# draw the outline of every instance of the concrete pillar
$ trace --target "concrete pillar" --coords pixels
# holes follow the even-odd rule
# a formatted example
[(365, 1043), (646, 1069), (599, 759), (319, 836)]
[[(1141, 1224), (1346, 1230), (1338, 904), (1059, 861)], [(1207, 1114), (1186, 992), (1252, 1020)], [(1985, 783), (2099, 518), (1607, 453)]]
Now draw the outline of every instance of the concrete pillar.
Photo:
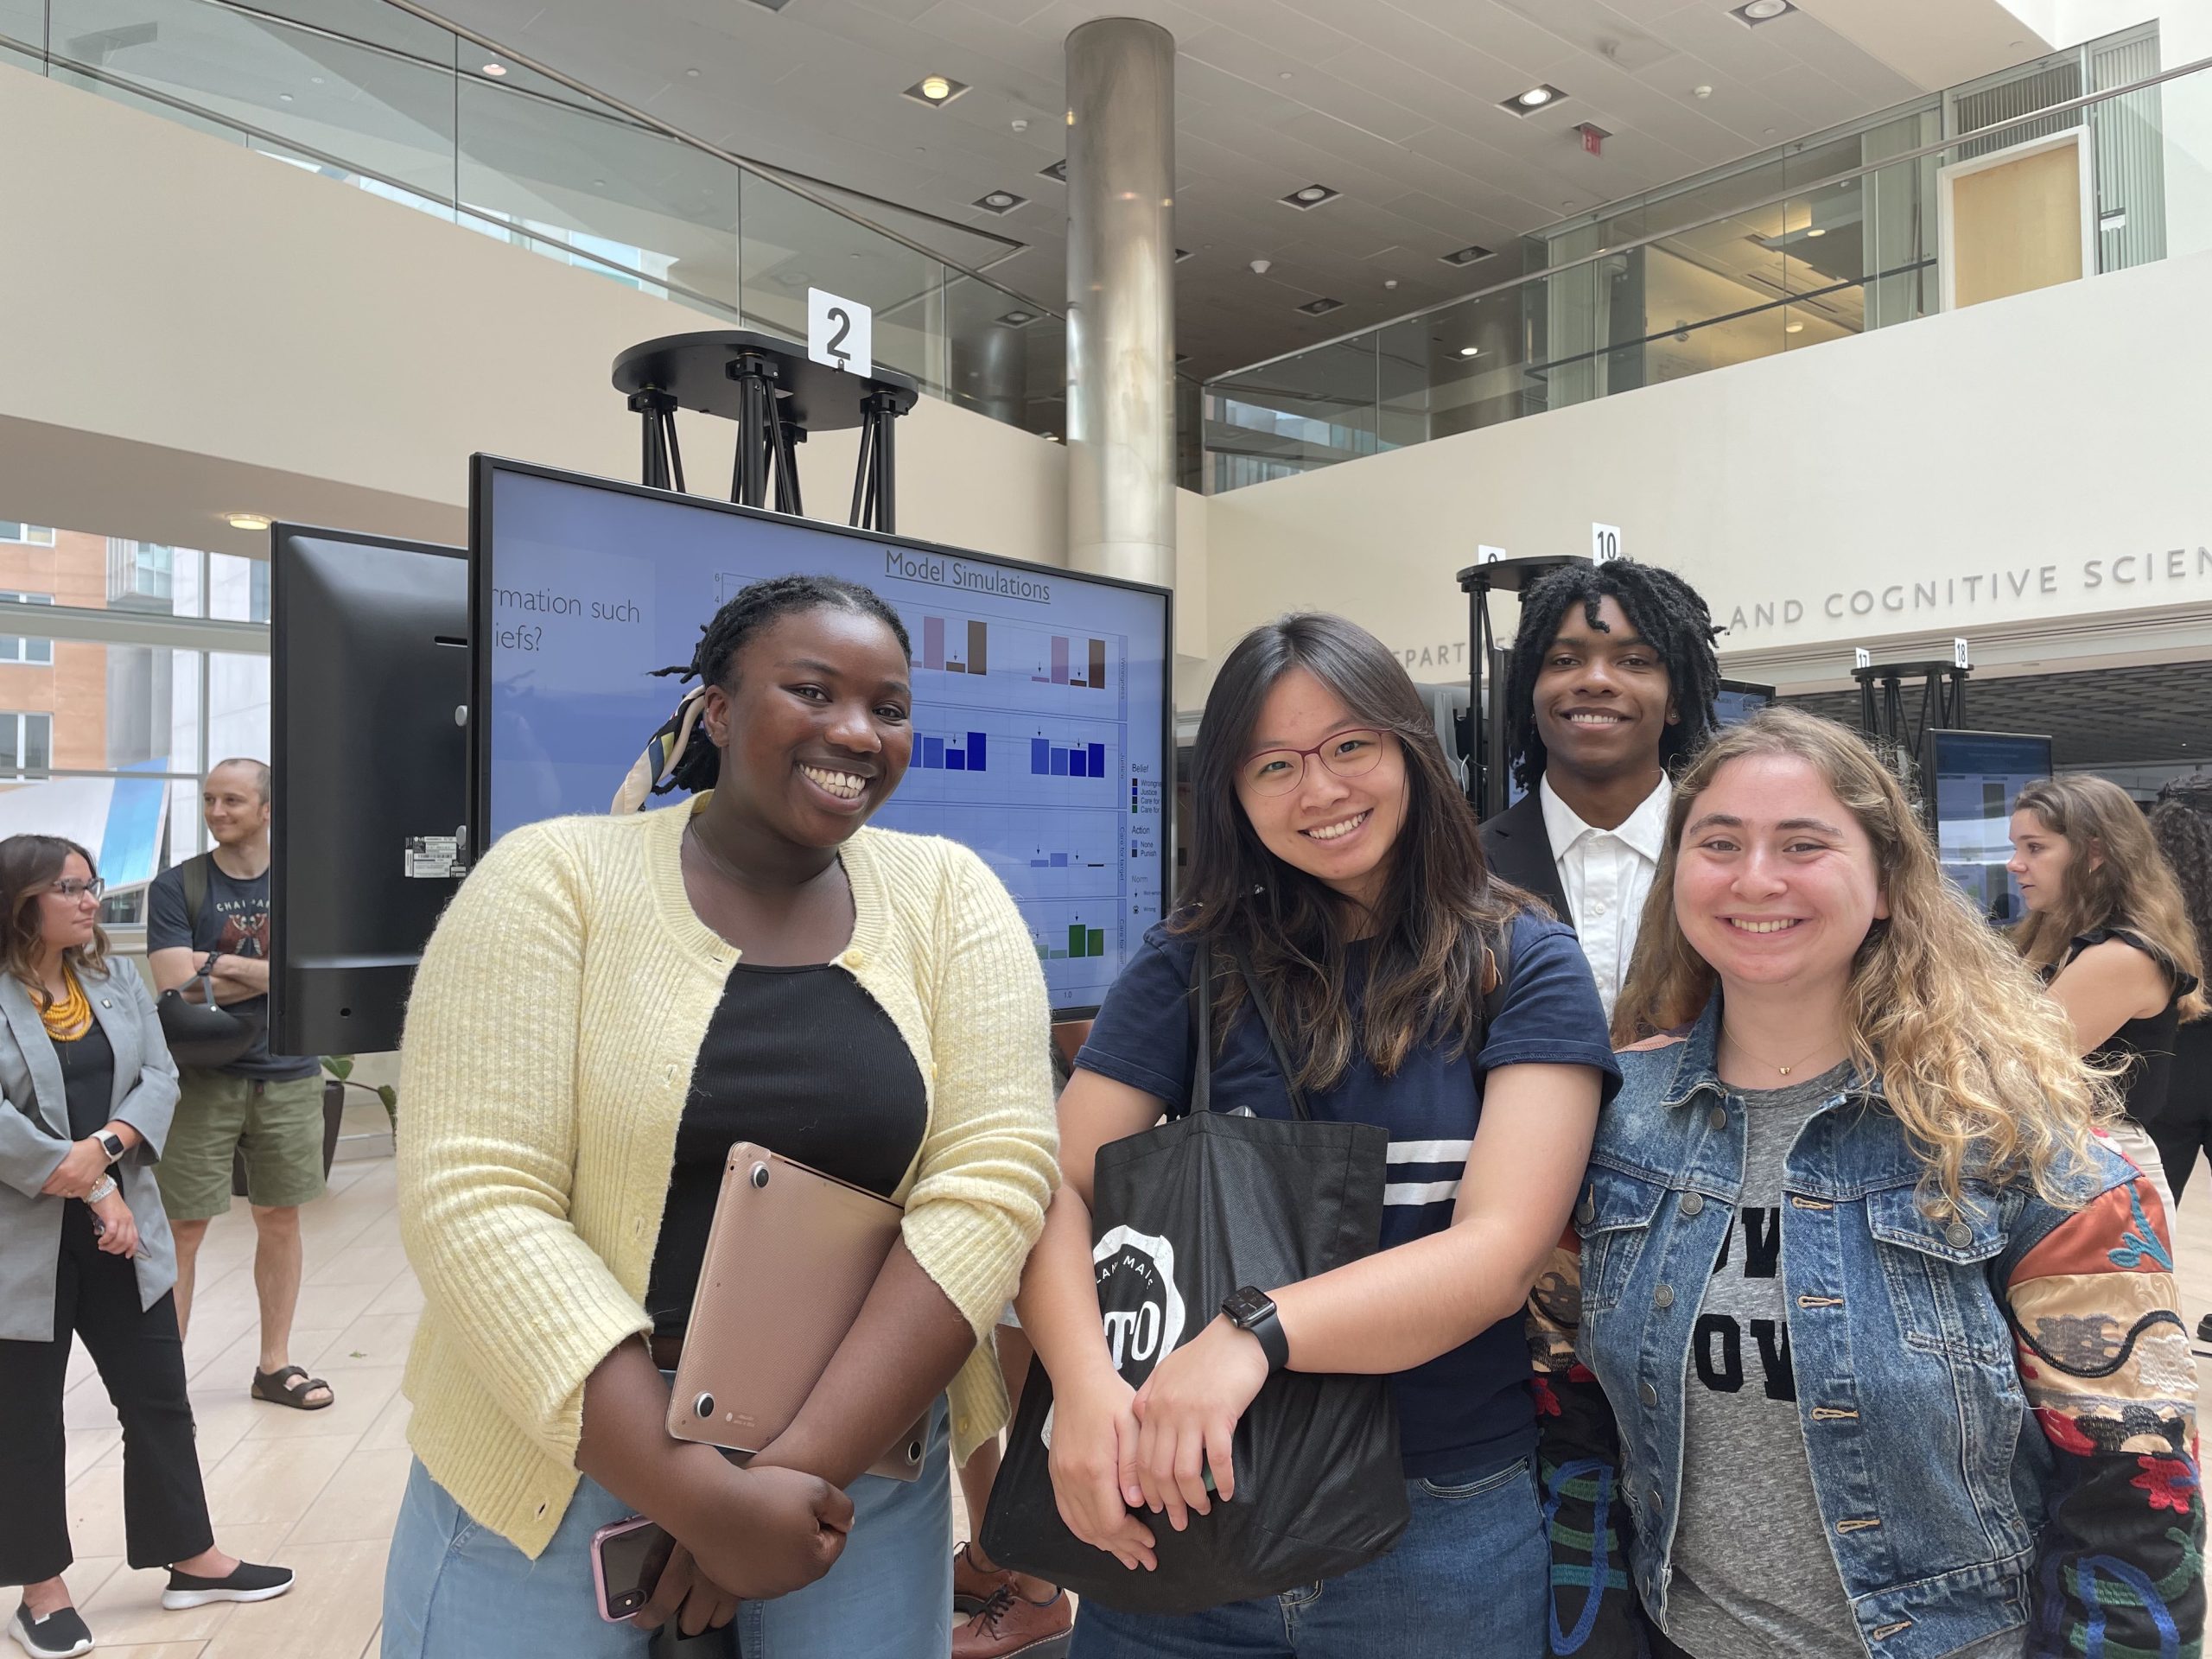
[(1103, 18), (1078, 27), (1067, 37), (1068, 343), (1069, 544), (1071, 565), (1078, 569), (1167, 586), (1173, 582), (1175, 536), (1173, 365), (1173, 37), (1154, 23), (1130, 18)]

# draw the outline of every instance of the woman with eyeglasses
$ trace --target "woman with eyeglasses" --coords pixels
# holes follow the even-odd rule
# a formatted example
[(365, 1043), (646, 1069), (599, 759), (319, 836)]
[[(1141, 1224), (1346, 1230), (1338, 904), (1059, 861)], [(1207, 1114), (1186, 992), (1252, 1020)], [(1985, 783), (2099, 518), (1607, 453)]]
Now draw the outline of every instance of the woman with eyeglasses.
[(84, 1343), (122, 1420), (127, 1560), (132, 1568), (168, 1567), (164, 1608), (273, 1599), (292, 1587), (289, 1570), (245, 1563), (214, 1548), (202, 1486), (174, 1302), (175, 1254), (152, 1170), (178, 1096), (177, 1077), (148, 993), (135, 970), (111, 965), (98, 916), (103, 886), (84, 847), (58, 837), (20, 834), (0, 842), (0, 1583), (23, 1586), (9, 1634), (35, 1659), (84, 1654), (95, 1644), (62, 1576), (73, 1559), (67, 1521), (63, 1396), (73, 1335)]
[[(1177, 1659), (1219, 1655), (1311, 1659), (1479, 1659), (1541, 1653), (1549, 1565), (1531, 1462), (1537, 1429), (1522, 1306), (1569, 1216), (1604, 1095), (1618, 1080), (1592, 976), (1573, 934), (1488, 872), (1472, 815), (1403, 665), (1372, 634), (1338, 617), (1298, 613), (1252, 631), (1228, 657), (1209, 696), (1193, 758), (1195, 829), (1181, 911), (1154, 930), (1110, 990), (1059, 1103), (1063, 1183), (1027, 1272), (1018, 1308), (1055, 1391), (1050, 1463), (1059, 1511), (1075, 1534), (1134, 1570), (1154, 1567), (1156, 1528), (1185, 1529), (1253, 1478), (1225, 1456), (1231, 1433), (1274, 1369), (1391, 1377), (1412, 1522), (1391, 1552), (1326, 1582), (1179, 1617), (1128, 1614), (1085, 1600), (1074, 1627), (1073, 1659)], [(1112, 1365), (1094, 1280), (1091, 1201), (1099, 1148), (1188, 1110), (1196, 1067), (1211, 1067), (1212, 1110), (1288, 1118), (1294, 1080), (1315, 1119), (1381, 1125), (1390, 1136), (1379, 1250), (1303, 1283), (1260, 1285), (1272, 1313), (1243, 1324), (1198, 1312), (1198, 1333), (1163, 1357), (1135, 1394)], [(1216, 1052), (1192, 1053), (1193, 963), (1203, 941), (1215, 961)], [(1293, 1080), (1276, 1064), (1255, 998), (1287, 1039)], [(1505, 964), (1493, 1023), (1481, 1014), (1498, 963)]]

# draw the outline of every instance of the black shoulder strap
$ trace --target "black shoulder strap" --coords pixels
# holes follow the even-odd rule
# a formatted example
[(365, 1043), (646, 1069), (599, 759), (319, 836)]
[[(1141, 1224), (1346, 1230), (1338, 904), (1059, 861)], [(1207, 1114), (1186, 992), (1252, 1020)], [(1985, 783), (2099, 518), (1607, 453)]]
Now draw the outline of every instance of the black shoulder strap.
[[(1212, 1043), (1212, 952), (1210, 942), (1201, 938), (1194, 956), (1190, 993), (1193, 1001), (1191, 1027), (1193, 1037), (1189, 1111), (1194, 1114), (1210, 1109)], [(1234, 953), (1235, 966), (1245, 982), (1248, 997), (1261, 1020), (1295, 1116), (1301, 1120), (1310, 1119), (1311, 1114), (1268, 1005), (1241, 951)]]
[(1310, 1120), (1311, 1114), (1296, 1080), (1296, 1071), (1291, 1064), (1287, 1051), (1281, 1039), (1262, 984), (1251, 969), (1241, 948), (1234, 952), (1235, 965), (1246, 987), (1247, 997), (1258, 1015), (1267, 1036), (1276, 1065), (1281, 1075), (1294, 1116), (1300, 1120)]
[(188, 932), (195, 929), (201, 911), (206, 902), (210, 885), (209, 867), (212, 862), (212, 852), (204, 852), (184, 861), (180, 869), (187, 913)]

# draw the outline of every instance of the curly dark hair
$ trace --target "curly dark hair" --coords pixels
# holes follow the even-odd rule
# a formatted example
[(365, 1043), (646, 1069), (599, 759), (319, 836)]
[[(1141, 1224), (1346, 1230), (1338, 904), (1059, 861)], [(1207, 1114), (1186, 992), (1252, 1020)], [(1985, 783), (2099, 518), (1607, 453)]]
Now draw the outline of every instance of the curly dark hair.
[(2197, 937), (2200, 961), (2212, 963), (2212, 779), (2200, 776), (2170, 781), (2162, 790), (2148, 820), (2152, 833), (2178, 881), (2188, 915)]
[[(820, 608), (834, 608), (874, 618), (887, 626), (911, 662), (911, 639), (895, 610), (880, 595), (863, 585), (836, 577), (814, 575), (787, 575), (752, 582), (739, 591), (702, 626), (701, 640), (690, 662), (654, 671), (655, 676), (698, 680), (704, 685), (734, 686), (734, 665), (739, 652), (761, 628), (783, 617)], [(703, 738), (689, 745), (664, 787), (696, 794), (715, 787), (721, 753)]]
[(1677, 758), (1694, 753), (1716, 728), (1715, 703), (1721, 678), (1713, 642), (1719, 635), (1706, 601), (1678, 574), (1620, 557), (1599, 565), (1575, 564), (1548, 574), (1532, 585), (1523, 596), (1505, 690), (1509, 747), (1516, 780), (1524, 790), (1534, 790), (1548, 759), (1535, 716), (1535, 690), (1545, 654), (1573, 606), (1580, 603), (1586, 623), (1603, 630), (1598, 613), (1602, 600), (1611, 597), (1663, 661), (1678, 721), (1667, 728), (1660, 741), (1660, 765), (1671, 771)]

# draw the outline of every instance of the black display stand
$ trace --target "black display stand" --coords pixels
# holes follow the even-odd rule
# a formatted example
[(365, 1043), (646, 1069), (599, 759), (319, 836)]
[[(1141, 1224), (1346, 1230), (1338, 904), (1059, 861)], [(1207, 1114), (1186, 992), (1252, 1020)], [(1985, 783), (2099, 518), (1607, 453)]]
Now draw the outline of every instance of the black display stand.
[[(1853, 677), (1859, 686), (1861, 729), (1868, 737), (1897, 746), (1905, 753), (1917, 755), (1922, 735), (1928, 730), (1955, 730), (1965, 728), (1966, 685), (1971, 669), (1948, 659), (1877, 664), (1853, 668)], [(1908, 728), (1904, 715), (1904, 681), (1913, 677), (1923, 677), (1918, 722)]]
[[(1584, 555), (1554, 555), (1497, 560), (1469, 567), (1458, 573), (1459, 586), (1470, 598), (1471, 702), (1469, 715), (1473, 730), (1468, 779), (1468, 798), (1484, 820), (1505, 809), (1508, 773), (1504, 753), (1506, 736), (1503, 683), (1510, 648), (1498, 645), (1491, 623), (1487, 600), (1491, 590), (1520, 593), (1540, 577), (1559, 569), (1591, 563)], [(1484, 685), (1486, 672), (1498, 688), (1492, 709), (1484, 707)]]
[(655, 339), (625, 350), (613, 361), (613, 382), (643, 422), (641, 482), (652, 488), (686, 490), (675, 420), (676, 410), (684, 408), (734, 421), (738, 427), (731, 500), (798, 516), (804, 513), (795, 451), (810, 432), (861, 428), (849, 524), (889, 534), (895, 532), (895, 421), (918, 401), (918, 385), (906, 376), (880, 369), (865, 378), (815, 363), (800, 345), (748, 330), (716, 330)]

